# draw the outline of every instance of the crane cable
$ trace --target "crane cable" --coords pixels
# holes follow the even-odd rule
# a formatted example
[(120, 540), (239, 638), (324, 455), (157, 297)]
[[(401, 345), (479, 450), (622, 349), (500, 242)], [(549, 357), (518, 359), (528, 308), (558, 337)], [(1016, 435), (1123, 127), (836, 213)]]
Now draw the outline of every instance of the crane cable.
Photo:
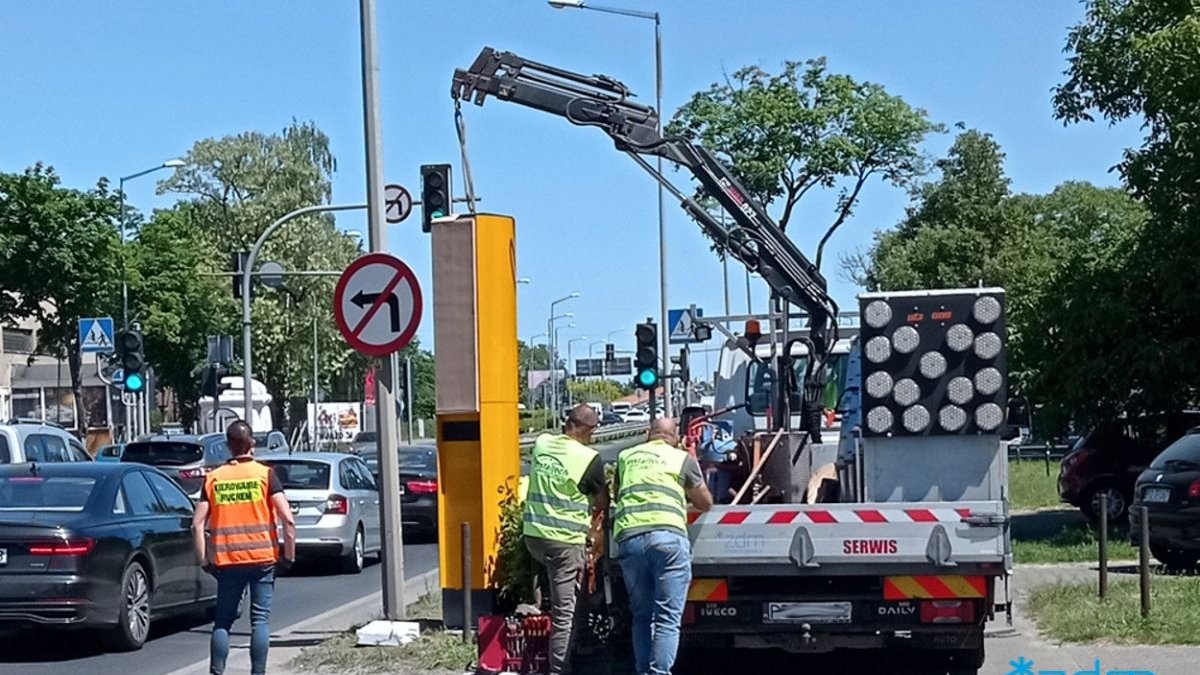
[(457, 135), (460, 148), (462, 171), (464, 179), (464, 186), (469, 211), (473, 216), (476, 212), (476, 201), (472, 171), (468, 155), (467, 136), (465, 119), (462, 113), (461, 100), (456, 98), (454, 116)]

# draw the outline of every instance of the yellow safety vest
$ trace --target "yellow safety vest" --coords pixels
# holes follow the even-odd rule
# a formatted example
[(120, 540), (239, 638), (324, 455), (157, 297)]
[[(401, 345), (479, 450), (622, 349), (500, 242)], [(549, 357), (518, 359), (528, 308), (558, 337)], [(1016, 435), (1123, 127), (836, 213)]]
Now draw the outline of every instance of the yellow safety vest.
[(661, 440), (654, 440), (624, 451), (618, 456), (620, 485), (614, 521), (614, 536), (619, 542), (623, 533), (631, 529), (647, 527), (675, 530), (687, 535), (686, 496), (682, 481), (682, 473), (687, 454)]
[(529, 483), (523, 511), (523, 531), (525, 535), (567, 544), (585, 544), (591, 523), (589, 498), (580, 491), (579, 483), (598, 453), (566, 435), (543, 434), (536, 439), (533, 450)]

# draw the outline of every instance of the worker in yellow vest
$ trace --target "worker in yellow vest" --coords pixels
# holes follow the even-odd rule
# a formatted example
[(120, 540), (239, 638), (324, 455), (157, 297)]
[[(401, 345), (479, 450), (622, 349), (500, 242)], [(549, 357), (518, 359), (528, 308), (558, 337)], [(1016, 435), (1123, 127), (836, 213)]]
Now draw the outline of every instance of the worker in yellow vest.
[(647, 442), (625, 450), (619, 455), (617, 474), (617, 501), (612, 532), (619, 550), (619, 561), (631, 605), (636, 675), (669, 675), (677, 654), (682, 615), (691, 579), (691, 548), (687, 533), (687, 503), (703, 512), (712, 508), (713, 500), (696, 459), (677, 447), (680, 441), (675, 420), (659, 418), (651, 426)]
[(603, 515), (609, 506), (610, 500), (600, 455), (589, 447), (594, 430), (599, 424), (599, 416), (590, 406), (580, 405), (569, 412), (563, 434), (543, 434), (536, 439), (532, 454), (530, 475), (523, 513), (523, 530), (526, 546), (534, 558), (547, 569), (551, 604), (550, 675), (559, 675), (567, 670), (579, 582), (585, 562), (585, 548), (590, 539), (598, 548), (601, 544)]
[[(285, 571), (295, 560), (295, 527), (293, 517), (281, 483), (270, 467), (255, 461), (253, 456), (254, 440), (250, 426), (240, 419), (227, 427), (226, 440), (232, 456), (230, 462), (208, 474), (193, 519), (193, 541), (196, 554), (204, 569), (216, 577), (218, 590), (210, 648), (210, 674), (220, 675), (224, 672), (229, 649), (229, 631), (238, 614), (238, 606), (247, 586), (250, 590), (251, 645), (250, 650), (252, 675), (265, 674), (270, 635), (269, 618), (276, 572)], [(284, 551), (280, 560), (277, 530), (280, 525), (284, 530)]]

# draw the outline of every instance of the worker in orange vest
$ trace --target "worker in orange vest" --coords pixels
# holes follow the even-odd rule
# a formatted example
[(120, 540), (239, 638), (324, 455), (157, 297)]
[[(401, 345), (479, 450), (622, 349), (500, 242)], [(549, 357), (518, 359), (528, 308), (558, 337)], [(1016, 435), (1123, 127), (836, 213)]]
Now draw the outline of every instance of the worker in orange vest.
[[(250, 589), (251, 644), (250, 649), (252, 675), (265, 674), (269, 641), (269, 616), (276, 572), (286, 572), (295, 560), (295, 524), (282, 485), (270, 467), (255, 461), (253, 456), (254, 440), (250, 425), (240, 420), (228, 425), (226, 438), (232, 457), (229, 463), (208, 474), (193, 519), (193, 537), (195, 552), (205, 570), (217, 577), (218, 591), (210, 650), (210, 674), (223, 675), (229, 650), (229, 632), (238, 614), (238, 606), (246, 587)], [(277, 532), (280, 524), (284, 533), (283, 555), (280, 559)]]

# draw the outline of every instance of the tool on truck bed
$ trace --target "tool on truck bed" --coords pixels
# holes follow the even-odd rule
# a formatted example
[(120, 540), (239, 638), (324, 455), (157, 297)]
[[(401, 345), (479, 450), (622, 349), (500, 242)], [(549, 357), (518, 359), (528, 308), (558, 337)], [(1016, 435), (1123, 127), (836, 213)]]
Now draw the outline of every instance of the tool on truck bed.
[[(632, 91), (621, 82), (608, 76), (579, 74), (485, 47), (469, 68), (455, 70), (451, 97), (481, 105), (489, 95), (566, 118), (575, 125), (599, 127), (613, 139), (617, 149), (625, 153), (679, 199), (683, 208), (713, 240), (768, 283), (776, 297), (804, 309), (810, 318), (808, 337), (799, 339), (809, 347), (802, 401), (804, 428), (814, 440), (819, 438), (827, 356), (837, 337), (837, 305), (827, 292), (827, 283), (815, 265), (803, 254), (725, 166), (708, 151), (684, 138), (663, 137), (658, 130), (661, 111), (631, 100)], [(643, 156), (659, 156), (688, 170), (706, 192), (731, 216), (732, 223), (726, 226), (657, 171)], [(795, 383), (787, 382), (778, 389), (777, 427), (786, 428), (789, 422), (788, 405)], [(789, 348), (778, 355), (777, 372), (791, 374)], [(782, 325), (787, 325), (786, 303)]]

